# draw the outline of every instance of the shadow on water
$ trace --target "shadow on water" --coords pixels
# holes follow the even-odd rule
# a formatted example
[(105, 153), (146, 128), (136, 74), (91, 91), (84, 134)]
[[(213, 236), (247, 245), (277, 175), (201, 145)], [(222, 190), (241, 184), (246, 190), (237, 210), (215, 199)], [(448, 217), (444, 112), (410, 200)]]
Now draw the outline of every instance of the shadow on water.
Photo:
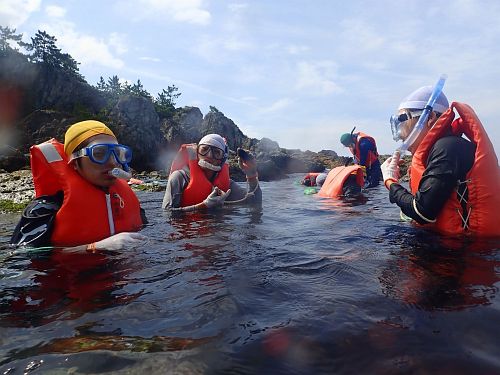
[[(262, 184), (264, 199), (262, 208), (237, 207), (214, 212), (170, 215), (160, 211), (162, 193), (138, 193), (150, 223), (143, 231), (150, 239), (145, 245), (122, 252), (75, 256), (58, 253), (4, 250), (0, 257), (0, 373), (60, 372), (85, 373), (227, 373), (256, 374), (363, 373), (386, 374), (413, 373), (468, 374), (499, 373), (499, 304), (500, 241), (474, 241), (462, 239), (445, 239), (400, 221), (397, 209), (389, 203), (385, 187), (370, 189), (359, 199), (331, 200), (303, 194), (303, 188), (288, 180)], [(13, 218), (3, 218), (0, 241), (6, 242), (15, 222)]]

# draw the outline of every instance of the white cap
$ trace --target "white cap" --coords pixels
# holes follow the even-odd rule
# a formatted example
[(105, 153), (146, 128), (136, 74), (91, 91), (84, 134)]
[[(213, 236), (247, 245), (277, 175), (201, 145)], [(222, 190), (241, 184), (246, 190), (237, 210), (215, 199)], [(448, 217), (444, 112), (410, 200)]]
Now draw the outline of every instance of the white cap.
[(227, 146), (225, 139), (221, 136), (217, 134), (208, 134), (203, 137), (198, 143), (199, 144), (204, 144), (216, 147), (221, 149), (222, 150), (226, 150)]
[(316, 178), (316, 185), (318, 186), (322, 186), (324, 183), (327, 177), (327, 173), (320, 173)]
[[(425, 86), (416, 90), (406, 97), (399, 105), (398, 110), (403, 109), (424, 109), (431, 95), (433, 90), (433, 86)], [(440, 113), (444, 113), (449, 107), (448, 101), (444, 93), (441, 92), (433, 106), (433, 111)]]

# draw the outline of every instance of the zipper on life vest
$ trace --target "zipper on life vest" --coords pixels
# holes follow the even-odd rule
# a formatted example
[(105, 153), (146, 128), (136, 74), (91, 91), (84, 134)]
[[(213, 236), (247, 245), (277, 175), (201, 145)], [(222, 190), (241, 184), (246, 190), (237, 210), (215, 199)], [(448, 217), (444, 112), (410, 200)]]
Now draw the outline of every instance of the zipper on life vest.
[(111, 198), (109, 193), (108, 193), (106, 194), (105, 195), (106, 199), (106, 203), (108, 218), (109, 227), (110, 231), (110, 235), (114, 235), (115, 233), (115, 229), (112, 211), (111, 202)]

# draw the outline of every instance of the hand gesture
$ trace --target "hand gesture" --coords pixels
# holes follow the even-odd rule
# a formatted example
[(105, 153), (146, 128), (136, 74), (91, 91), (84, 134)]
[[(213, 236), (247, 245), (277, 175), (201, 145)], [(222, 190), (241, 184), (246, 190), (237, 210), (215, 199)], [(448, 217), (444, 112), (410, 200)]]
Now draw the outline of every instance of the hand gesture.
[(213, 187), (215, 188), (213, 190), (203, 202), (207, 209), (208, 208), (221, 207), (226, 199), (230, 194), (232, 189), (228, 189), (225, 193), (217, 187)]

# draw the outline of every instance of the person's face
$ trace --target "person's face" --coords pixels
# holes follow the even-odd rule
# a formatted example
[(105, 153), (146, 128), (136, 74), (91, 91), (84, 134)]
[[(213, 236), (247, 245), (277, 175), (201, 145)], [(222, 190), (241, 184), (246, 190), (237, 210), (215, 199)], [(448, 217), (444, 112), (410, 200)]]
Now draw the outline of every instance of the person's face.
[[(107, 188), (111, 186), (115, 183), (116, 179), (114, 176), (109, 175), (109, 171), (116, 167), (120, 166), (112, 153), (108, 160), (103, 164), (98, 164), (90, 160), (90, 158), (86, 156), (73, 160), (72, 162), (77, 172), (85, 179), (98, 187)], [(89, 138), (89, 143), (85, 146), (88, 147), (95, 144), (104, 143), (116, 144), (118, 143), (115, 137), (109, 135), (101, 134)]]
[(197, 149), (198, 159), (200, 160), (204, 160), (213, 165), (218, 166), (222, 164), (224, 157), (224, 151), (221, 149), (214, 146), (207, 145), (203, 144), (199, 144)]
[(355, 146), (352, 142), (348, 147), (350, 151), (354, 156), (355, 153)]
[[(436, 112), (430, 112), (429, 116), (425, 125), (420, 132), (420, 133), (414, 142), (408, 147), (408, 151), (410, 151), (413, 155), (416, 150), (421, 142), (425, 137), (429, 130), (437, 120)], [(401, 124), (401, 137), (404, 142), (407, 139), (416, 125), (420, 117), (418, 116), (412, 115), (408, 109), (399, 111), (398, 115), (406, 113), (410, 118), (408, 120)], [(421, 112), (418, 112), (419, 115)]]
[(414, 117), (412, 116), (410, 111), (406, 109), (403, 109), (398, 112), (398, 115), (405, 114), (406, 114), (409, 119), (401, 124), (401, 131), (400, 129), (401, 139), (404, 141), (408, 138), (415, 125), (417, 124), (419, 117)]

